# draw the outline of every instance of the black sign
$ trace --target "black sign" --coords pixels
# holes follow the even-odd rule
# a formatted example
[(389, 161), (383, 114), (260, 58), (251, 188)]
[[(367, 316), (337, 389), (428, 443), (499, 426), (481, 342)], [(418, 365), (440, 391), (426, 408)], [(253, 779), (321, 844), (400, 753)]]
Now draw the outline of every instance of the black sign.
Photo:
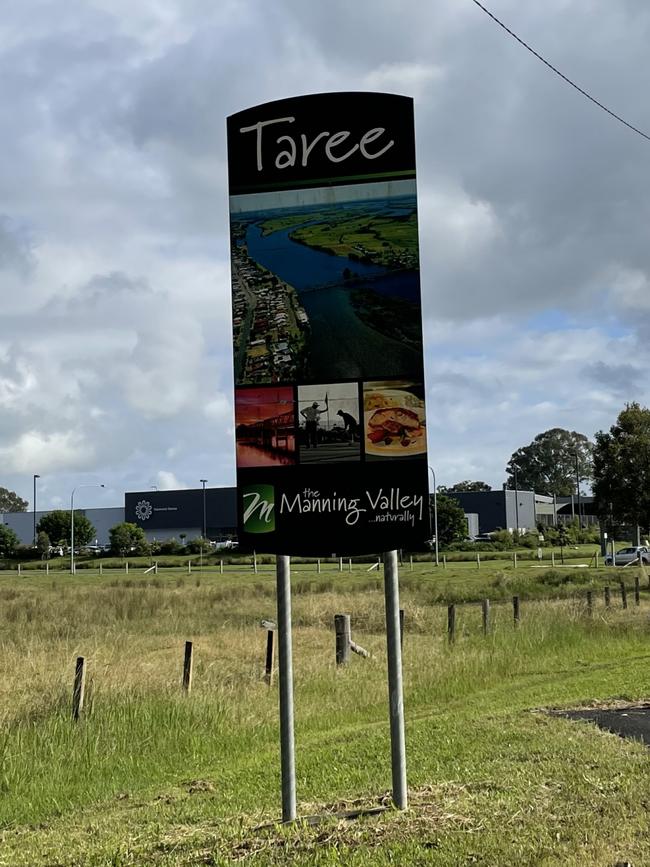
[[(125, 494), (125, 520), (140, 526), (145, 530), (202, 528), (204, 517), (203, 489), (182, 489), (184, 490), (130, 492)], [(205, 492), (205, 513), (207, 529), (222, 530), (236, 526), (236, 496), (234, 488), (207, 488)]]
[(252, 108), (228, 118), (239, 540), (260, 551), (313, 554), (356, 554), (422, 544), (429, 534), (428, 491), (413, 118), (412, 100), (406, 97), (365, 93), (340, 93), (290, 99)]

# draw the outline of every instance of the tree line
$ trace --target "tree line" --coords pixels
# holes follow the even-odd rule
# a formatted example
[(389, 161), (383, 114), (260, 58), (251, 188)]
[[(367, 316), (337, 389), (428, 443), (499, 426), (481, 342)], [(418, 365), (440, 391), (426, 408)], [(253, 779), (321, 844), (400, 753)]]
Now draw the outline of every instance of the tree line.
[[(55, 554), (69, 552), (71, 545), (71, 535), (72, 525), (70, 510), (53, 510), (42, 517), (37, 525), (36, 552), (33, 545), (21, 545), (16, 534), (10, 527), (0, 524), (0, 556), (8, 557), (37, 555), (45, 559)], [(109, 530), (110, 553), (123, 557), (130, 555), (145, 556), (151, 554), (173, 554), (182, 552), (197, 554), (210, 548), (208, 541), (201, 538), (192, 539), (183, 544), (186, 534), (181, 534), (181, 542), (171, 539), (161, 542), (150, 543), (141, 527), (129, 522), (120, 522)], [(86, 515), (75, 510), (74, 517), (74, 528), (75, 550), (86, 548), (91, 545), (96, 535), (96, 529)]]
[[(634, 402), (626, 405), (608, 431), (596, 432), (593, 443), (584, 434), (559, 428), (553, 428), (539, 434), (529, 444), (515, 450), (506, 467), (507, 489), (530, 490), (540, 494), (563, 497), (577, 494), (583, 484), (590, 486), (594, 497), (596, 511), (603, 525), (612, 527), (623, 524), (650, 529), (650, 410)], [(438, 490), (442, 495), (456, 492), (489, 491), (490, 487), (486, 482), (465, 480), (450, 486), (439, 486)]]

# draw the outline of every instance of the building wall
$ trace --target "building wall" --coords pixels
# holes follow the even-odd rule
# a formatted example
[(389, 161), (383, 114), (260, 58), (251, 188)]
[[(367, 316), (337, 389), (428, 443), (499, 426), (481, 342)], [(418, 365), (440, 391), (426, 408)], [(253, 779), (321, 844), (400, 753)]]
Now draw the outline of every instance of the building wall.
[[(146, 491), (125, 493), (125, 506), (93, 509), (74, 509), (87, 517), (96, 529), (92, 544), (108, 545), (110, 541), (109, 530), (125, 520), (142, 527), (149, 541), (164, 541), (175, 537), (178, 541), (183, 533), (187, 542), (203, 535), (204, 503), (207, 536), (215, 541), (237, 537), (236, 488), (207, 488), (204, 495), (203, 488), (174, 491)], [(31, 545), (33, 540), (34, 512), (13, 513), (0, 513), (0, 520), (15, 532), (21, 544)], [(36, 511), (36, 524), (49, 511)]]
[(505, 500), (503, 491), (491, 491), (489, 492), (467, 492), (451, 493), (447, 495), (457, 501), (465, 513), (474, 513), (478, 515), (480, 533), (489, 533), (499, 528), (506, 529), (506, 521)]
[[(114, 526), (124, 520), (124, 507), (109, 507), (108, 508), (86, 509), (75, 509), (75, 513), (81, 513), (92, 523), (97, 532), (91, 543), (102, 545), (110, 544), (109, 530)], [(0, 520), (16, 533), (21, 544), (31, 545), (33, 541), (34, 512), (18, 512), (16, 513), (4, 513), (0, 516)], [(36, 511), (36, 525), (49, 512), (49, 511)], [(59, 540), (50, 540), (54, 542)]]
[(466, 514), (477, 513), (480, 533), (489, 533), (499, 529), (513, 530), (518, 526), (520, 530), (528, 531), (536, 528), (535, 494), (529, 491), (499, 490), (493, 491), (465, 492), (451, 493), (447, 494), (456, 500)]

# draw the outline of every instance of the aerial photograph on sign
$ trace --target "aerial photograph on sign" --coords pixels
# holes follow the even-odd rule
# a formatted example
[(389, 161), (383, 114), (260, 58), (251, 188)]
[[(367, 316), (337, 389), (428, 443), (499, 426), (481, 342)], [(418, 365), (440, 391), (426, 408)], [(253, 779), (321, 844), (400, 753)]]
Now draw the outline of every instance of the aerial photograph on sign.
[(354, 383), (338, 383), (323, 385), (307, 385), (298, 387), (299, 445), (300, 463), (335, 463), (360, 460), (361, 453), (360, 438), (358, 385)]
[(231, 196), (233, 311), (235, 378), (238, 384), (361, 378), (422, 373), (422, 348), (417, 216), (415, 181), (407, 180)]
[(256, 467), (295, 464), (296, 450), (293, 387), (284, 387), (237, 389), (235, 395), (236, 453), (238, 467)]

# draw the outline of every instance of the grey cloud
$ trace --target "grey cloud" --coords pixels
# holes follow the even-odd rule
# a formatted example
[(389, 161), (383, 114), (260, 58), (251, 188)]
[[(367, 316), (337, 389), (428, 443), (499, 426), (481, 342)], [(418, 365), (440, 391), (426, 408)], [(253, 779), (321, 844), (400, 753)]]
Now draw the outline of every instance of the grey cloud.
[(615, 393), (630, 400), (640, 396), (646, 391), (646, 367), (641, 368), (630, 364), (607, 364), (603, 362), (597, 362), (584, 368), (584, 374), (591, 380), (606, 387)]

